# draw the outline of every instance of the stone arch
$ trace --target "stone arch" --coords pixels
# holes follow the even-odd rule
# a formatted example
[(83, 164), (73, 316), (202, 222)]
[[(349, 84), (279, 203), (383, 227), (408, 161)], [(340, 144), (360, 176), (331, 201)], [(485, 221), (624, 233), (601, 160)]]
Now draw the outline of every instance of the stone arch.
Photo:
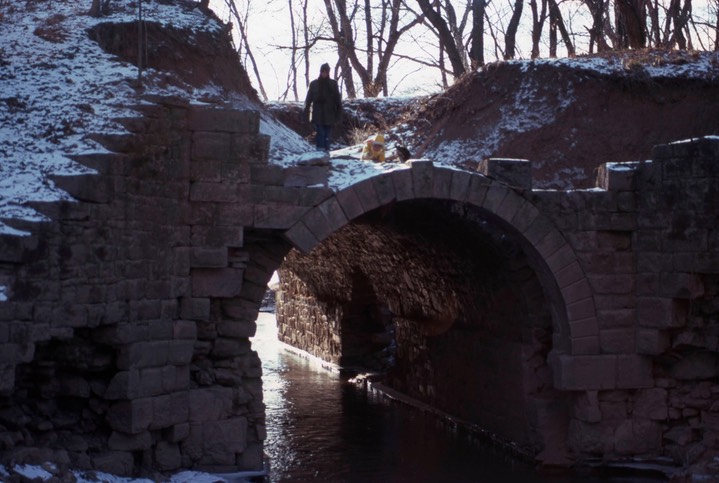
[(519, 190), (480, 174), (435, 166), (429, 160), (417, 160), (412, 163), (409, 169), (399, 169), (363, 180), (338, 192), (309, 211), (285, 232), (285, 238), (301, 252), (308, 253), (329, 236), (361, 215), (393, 202), (425, 198), (451, 200), (466, 203), (486, 211), (515, 231), (525, 242), (524, 247), (535, 259), (540, 268), (538, 273), (543, 285), (550, 295), (554, 328), (553, 357), (563, 354), (599, 354), (599, 348), (595, 337), (589, 337), (589, 343), (582, 343), (587, 337), (598, 334), (596, 311), (591, 288), (574, 250), (561, 233)]

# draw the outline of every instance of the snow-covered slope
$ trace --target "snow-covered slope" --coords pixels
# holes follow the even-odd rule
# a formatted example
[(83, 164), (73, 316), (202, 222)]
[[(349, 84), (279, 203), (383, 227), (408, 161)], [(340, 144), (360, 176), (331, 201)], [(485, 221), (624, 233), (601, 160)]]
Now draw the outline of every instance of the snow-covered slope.
[[(196, 103), (221, 102), (240, 109), (261, 108), (239, 92), (229, 92), (214, 85), (195, 87), (178, 81), (169, 86), (153, 69), (145, 70), (141, 89), (137, 88), (138, 68), (103, 51), (87, 34), (87, 29), (101, 22), (131, 22), (137, 18), (135, 3), (124, 1), (112, 2), (112, 11), (106, 16), (95, 18), (86, 15), (90, 2), (79, 0), (45, 2), (0, 2), (0, 157), (0, 233), (23, 235), (1, 220), (16, 218), (36, 221), (43, 217), (24, 204), (28, 201), (48, 201), (69, 199), (68, 195), (56, 187), (48, 178), (48, 174), (73, 174), (90, 172), (87, 168), (72, 160), (69, 156), (95, 152), (105, 152), (104, 148), (88, 137), (94, 133), (122, 133), (125, 129), (113, 119), (133, 115), (128, 106), (143, 104), (145, 95), (175, 95)], [(223, 26), (189, 2), (169, 5), (159, 2), (145, 2), (143, 19), (183, 29), (217, 31)], [(271, 157), (276, 162), (312, 149), (304, 140), (263, 112), (262, 132), (272, 136)]]

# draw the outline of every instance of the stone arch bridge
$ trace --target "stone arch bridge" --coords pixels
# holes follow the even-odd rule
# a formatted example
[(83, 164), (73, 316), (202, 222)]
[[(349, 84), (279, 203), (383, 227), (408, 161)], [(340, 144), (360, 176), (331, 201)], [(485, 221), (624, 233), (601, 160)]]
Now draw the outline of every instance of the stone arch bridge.
[(278, 316), (282, 340), (330, 362), (385, 371), (387, 384), (415, 399), (487, 429), (545, 465), (669, 458), (678, 466), (709, 461), (718, 453), (719, 235), (719, 140), (707, 138), (655, 147), (650, 161), (601, 165), (595, 189), (576, 191), (533, 190), (527, 160), (485, 159), (474, 173), (419, 159), (337, 191), (327, 187), (327, 167), (283, 167), (267, 163), (269, 139), (259, 133), (258, 112), (193, 106), (174, 99), (156, 99), (154, 104), (137, 107), (142, 116), (122, 120), (132, 134), (97, 137), (112, 153), (76, 157), (99, 174), (53, 178), (76, 202), (34, 203), (48, 222), (7, 221), (30, 235), (0, 237), (0, 283), (6, 287), (6, 300), (0, 301), (0, 455), (4, 461), (54, 461), (126, 475), (145, 470), (173, 471), (184, 467), (227, 472), (262, 468), (265, 425), (260, 362), (250, 343), (268, 280), (279, 269)]

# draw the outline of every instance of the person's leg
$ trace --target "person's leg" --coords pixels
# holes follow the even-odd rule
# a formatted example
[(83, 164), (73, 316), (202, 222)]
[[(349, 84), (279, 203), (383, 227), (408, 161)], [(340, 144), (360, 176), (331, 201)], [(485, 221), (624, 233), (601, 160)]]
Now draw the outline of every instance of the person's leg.
[(316, 148), (319, 150), (324, 150), (326, 146), (327, 140), (326, 129), (326, 125), (320, 124), (316, 124)]
[(331, 125), (325, 125), (325, 148), (328, 152), (330, 149), (330, 142), (332, 127)]

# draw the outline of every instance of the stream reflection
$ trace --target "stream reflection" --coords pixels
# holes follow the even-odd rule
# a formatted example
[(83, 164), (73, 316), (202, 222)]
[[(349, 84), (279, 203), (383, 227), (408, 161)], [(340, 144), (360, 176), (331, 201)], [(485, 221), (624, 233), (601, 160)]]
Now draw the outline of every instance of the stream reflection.
[(365, 391), (341, 379), (339, 375), (322, 368), (316, 363), (287, 352), (278, 341), (274, 314), (261, 313), (257, 322), (259, 328), (252, 344), (263, 362), (263, 380), (267, 419), (267, 438), (264, 449), (271, 461), (270, 482), (320, 481), (325, 482), (516, 482), (659, 481), (634, 478), (552, 477), (537, 475), (527, 463), (516, 461), (499, 450), (475, 441), (457, 431), (453, 431), (435, 417), (405, 406), (391, 403), (374, 391)]

